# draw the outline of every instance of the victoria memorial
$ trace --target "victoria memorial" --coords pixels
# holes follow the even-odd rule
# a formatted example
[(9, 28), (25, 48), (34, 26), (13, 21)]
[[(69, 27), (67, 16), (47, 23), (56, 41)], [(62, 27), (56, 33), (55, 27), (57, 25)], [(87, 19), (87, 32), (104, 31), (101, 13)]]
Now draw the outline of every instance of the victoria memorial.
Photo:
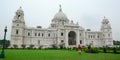
[(50, 27), (46, 28), (42, 28), (42, 26), (38, 26), (33, 28), (34, 27), (27, 27), (25, 23), (24, 15), (24, 11), (23, 11), (21, 6), (16, 12), (14, 17), (13, 18), (12, 22), (11, 39), (11, 46), (14, 47), (12, 46), (17, 45), (20, 49), (21, 47), (21, 45), (26, 45), (26, 47), (29, 47), (30, 45), (34, 45), (35, 48), (37, 48), (41, 46), (46, 47), (52, 47), (52, 45), (56, 45), (58, 48), (62, 43), (64, 46), (65, 47), (75, 47), (80, 44), (80, 45), (85, 46), (90, 45), (90, 44), (96, 47), (108, 46), (112, 46), (113, 44), (112, 33), (111, 26), (109, 21), (105, 16), (101, 22), (101, 26), (99, 27), (102, 28), (98, 31), (91, 31), (90, 29), (86, 29), (81, 26), (79, 26), (79, 23), (74, 23), (74, 21), (69, 19), (64, 13), (61, 7), (61, 5), (59, 9), (59, 10), (51, 20), (51, 22)]

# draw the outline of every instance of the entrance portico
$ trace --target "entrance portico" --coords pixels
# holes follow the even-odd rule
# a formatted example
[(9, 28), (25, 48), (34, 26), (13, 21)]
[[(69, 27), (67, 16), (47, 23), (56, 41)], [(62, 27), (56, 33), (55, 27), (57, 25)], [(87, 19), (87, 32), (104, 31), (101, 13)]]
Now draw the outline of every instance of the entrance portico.
[(74, 31), (70, 31), (68, 34), (68, 45), (76, 45), (76, 33)]
[(79, 33), (77, 33), (77, 30), (69, 31), (71, 30), (66, 30), (66, 40), (65, 44), (66, 42), (65, 46), (68, 47), (76, 47), (79, 43)]

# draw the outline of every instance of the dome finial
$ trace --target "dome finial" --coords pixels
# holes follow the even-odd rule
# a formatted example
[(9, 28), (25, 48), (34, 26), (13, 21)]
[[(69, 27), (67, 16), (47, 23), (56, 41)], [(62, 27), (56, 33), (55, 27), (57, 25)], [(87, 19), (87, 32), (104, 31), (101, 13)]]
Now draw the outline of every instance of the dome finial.
[(20, 6), (19, 9), (20, 10), (23, 8)]
[(60, 13), (62, 11), (61, 4), (59, 6), (60, 9), (59, 10)]
[(106, 19), (106, 16), (104, 16), (104, 19)]

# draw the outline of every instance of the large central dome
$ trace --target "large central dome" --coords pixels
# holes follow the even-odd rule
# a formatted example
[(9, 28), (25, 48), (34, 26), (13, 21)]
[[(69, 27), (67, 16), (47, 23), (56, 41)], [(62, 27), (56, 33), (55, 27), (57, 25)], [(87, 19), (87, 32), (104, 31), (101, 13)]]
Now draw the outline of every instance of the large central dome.
[(60, 4), (60, 8), (58, 13), (56, 13), (52, 21), (55, 21), (58, 20), (56, 21), (63, 20), (67, 21), (68, 19), (66, 15), (62, 12), (61, 6)]

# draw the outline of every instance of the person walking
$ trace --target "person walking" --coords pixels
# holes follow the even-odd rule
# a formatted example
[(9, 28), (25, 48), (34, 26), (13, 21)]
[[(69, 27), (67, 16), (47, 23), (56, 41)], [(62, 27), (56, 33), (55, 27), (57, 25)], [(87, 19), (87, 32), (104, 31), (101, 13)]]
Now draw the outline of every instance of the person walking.
[(88, 48), (88, 53), (91, 53), (91, 45), (89, 45)]
[(81, 54), (81, 46), (79, 44), (77, 48), (78, 49), (78, 53)]

